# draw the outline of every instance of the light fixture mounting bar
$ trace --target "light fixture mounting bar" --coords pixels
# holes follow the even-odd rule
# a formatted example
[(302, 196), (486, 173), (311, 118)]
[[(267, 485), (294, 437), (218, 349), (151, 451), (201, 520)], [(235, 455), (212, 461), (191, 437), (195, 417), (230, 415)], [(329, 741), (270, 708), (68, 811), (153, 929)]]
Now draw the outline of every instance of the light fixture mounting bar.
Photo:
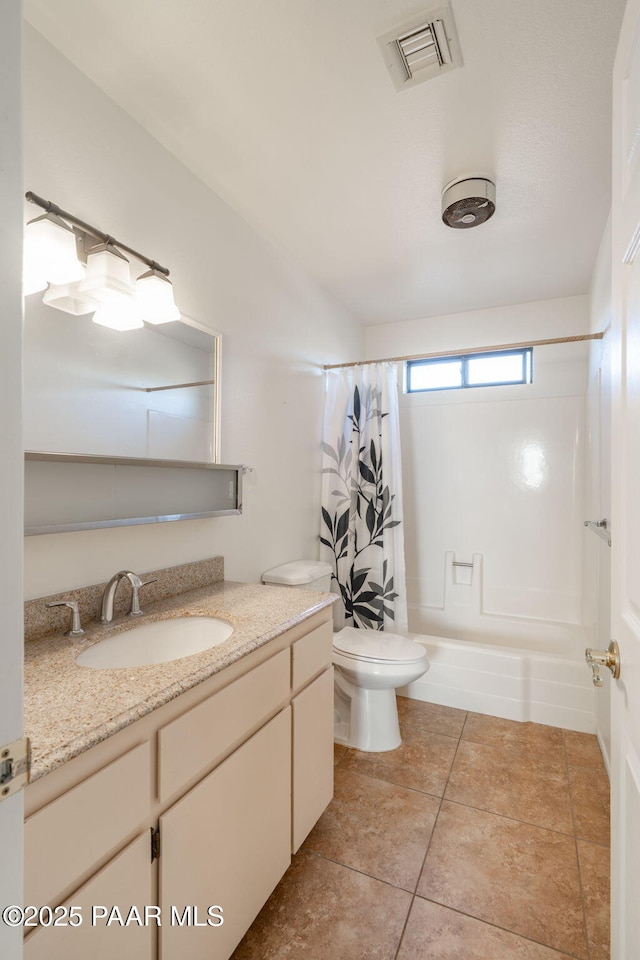
[(161, 265), (156, 261), (145, 256), (138, 251), (121, 242), (110, 235), (81, 220), (52, 202), (42, 198), (31, 191), (27, 191), (25, 196), (28, 201), (37, 205), (47, 212), (50, 212), (68, 221), (85, 233), (90, 235), (103, 243), (108, 243), (133, 256), (153, 269), (169, 277), (169, 269)]

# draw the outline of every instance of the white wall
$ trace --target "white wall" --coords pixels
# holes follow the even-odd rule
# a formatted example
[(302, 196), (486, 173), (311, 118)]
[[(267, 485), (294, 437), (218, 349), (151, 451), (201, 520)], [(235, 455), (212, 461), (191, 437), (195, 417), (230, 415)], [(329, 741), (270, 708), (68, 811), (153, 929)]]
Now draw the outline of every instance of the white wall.
[(254, 468), (245, 485), (244, 516), (29, 538), (25, 542), (26, 597), (33, 597), (102, 580), (123, 566), (141, 571), (223, 553), (227, 578), (254, 580), (269, 566), (299, 557), (317, 557), (320, 495), (319, 451), (323, 395), (322, 363), (350, 360), (362, 354), (363, 331), (345, 311), (327, 297), (294, 263), (255, 231), (29, 27), (26, 31), (26, 186), (168, 266), (181, 310), (223, 334), (222, 375), (222, 462), (248, 464)]
[[(22, 164), (21, 107), (21, 4), (15, 0), (0, 0), (0, 210), (0, 400), (4, 414), (0, 421), (0, 447), (2, 451), (0, 478), (0, 607), (3, 614), (0, 645), (2, 688), (0, 699), (0, 747), (23, 736), (22, 699), (23, 628), (22, 617), (22, 531), (21, 358), (22, 299), (21, 280), (22, 226), (21, 221)], [(4, 906), (22, 903), (22, 881), (23, 793), (18, 793), (0, 802), (0, 904)], [(8, 960), (21, 957), (22, 932), (0, 923), (0, 956)]]
[[(534, 350), (534, 383), (527, 385), (404, 395), (401, 402), (407, 584), (411, 630), (466, 639), (490, 639), (498, 618), (518, 618), (519, 636), (533, 640), (551, 624), (559, 624), (558, 633), (579, 636), (582, 619), (583, 459), (584, 402), (587, 345), (542, 346)], [(481, 346), (584, 333), (588, 326), (588, 300), (583, 296), (367, 328), (367, 354), (369, 358)], [(453, 551), (457, 561), (470, 562), (475, 554), (482, 554), (481, 584), (467, 585), (468, 571), (458, 568), (445, 608), (445, 552)]]
[[(585, 485), (585, 516), (592, 520), (611, 519), (611, 347), (609, 334), (612, 308), (611, 275), (611, 231), (609, 223), (605, 231), (594, 271), (590, 293), (590, 331), (605, 331), (603, 341), (594, 341), (590, 348), (589, 359), (586, 414)], [(607, 649), (610, 639), (610, 547), (590, 530), (585, 530), (583, 546), (584, 554), (584, 619), (590, 630), (590, 644), (596, 648)], [(603, 669), (604, 686), (598, 689), (596, 695), (596, 709), (598, 734), (607, 762), (610, 755), (610, 672)]]

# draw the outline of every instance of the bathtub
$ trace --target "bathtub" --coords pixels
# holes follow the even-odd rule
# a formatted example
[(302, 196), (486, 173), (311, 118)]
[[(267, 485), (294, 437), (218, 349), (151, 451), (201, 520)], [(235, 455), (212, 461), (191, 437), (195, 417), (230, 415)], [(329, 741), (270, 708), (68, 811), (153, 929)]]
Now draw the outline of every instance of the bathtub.
[[(548, 618), (554, 611), (547, 606), (526, 616), (487, 610), (483, 589), (483, 554), (473, 553), (470, 562), (457, 562), (455, 551), (446, 551), (444, 558), (444, 586), (441, 605), (435, 606), (409, 599), (408, 607), (410, 636), (426, 647), (431, 667), (422, 678), (399, 692), (416, 699), (519, 721), (531, 721), (593, 734), (596, 729), (596, 689), (584, 657), (585, 647), (594, 645), (590, 630), (576, 622), (579, 611), (570, 611), (575, 616)], [(531, 596), (526, 604), (531, 609)]]
[(596, 732), (596, 690), (584, 658), (585, 639), (576, 630), (566, 631), (559, 629), (536, 637), (535, 651), (520, 645), (522, 637), (504, 635), (492, 636), (489, 643), (485, 637), (457, 639), (412, 633), (408, 635), (426, 647), (431, 667), (423, 677), (397, 692), (414, 699), (520, 721), (531, 721), (588, 733)]

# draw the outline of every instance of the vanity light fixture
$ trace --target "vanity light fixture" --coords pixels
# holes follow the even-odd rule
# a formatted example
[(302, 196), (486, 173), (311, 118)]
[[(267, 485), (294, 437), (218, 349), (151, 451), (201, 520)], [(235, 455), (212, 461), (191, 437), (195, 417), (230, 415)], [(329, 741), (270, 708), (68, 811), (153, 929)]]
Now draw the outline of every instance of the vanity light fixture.
[(132, 296), (127, 299), (123, 297), (116, 301), (99, 305), (93, 317), (94, 323), (120, 331), (125, 331), (142, 328), (144, 324), (134, 297)]
[[(93, 298), (80, 292), (80, 282), (65, 284), (49, 284), (43, 295), (43, 302), (49, 306), (67, 313), (78, 316), (94, 312), (100, 304)], [(25, 295), (30, 291), (25, 290)]]
[(129, 261), (117, 248), (112, 242), (104, 242), (91, 247), (86, 251), (87, 255), (86, 275), (79, 285), (79, 292), (91, 296), (100, 303), (107, 304), (116, 304), (123, 299), (127, 300), (132, 298), (134, 291), (130, 276)]
[(181, 317), (174, 300), (172, 283), (167, 276), (156, 269), (152, 269), (138, 277), (136, 284), (136, 296), (142, 317), (145, 322), (152, 324), (160, 324), (177, 320)]
[(45, 289), (48, 282), (56, 284), (63, 284), (80, 280), (83, 275), (83, 268), (77, 257), (76, 248), (76, 240), (72, 228), (51, 209), (43, 215), (28, 222), (25, 236), (24, 253), (24, 272), (25, 292), (37, 292)]
[[(95, 311), (94, 322), (118, 330), (129, 330), (143, 327), (143, 321), (154, 324), (180, 320), (180, 313), (175, 304), (168, 269), (104, 232), (29, 191), (25, 195), (27, 200), (44, 209), (45, 214), (28, 223), (25, 238), (24, 295), (46, 290), (42, 300), (55, 308), (79, 316)], [(132, 281), (129, 260), (125, 253), (144, 263), (150, 269), (139, 277), (135, 285)]]

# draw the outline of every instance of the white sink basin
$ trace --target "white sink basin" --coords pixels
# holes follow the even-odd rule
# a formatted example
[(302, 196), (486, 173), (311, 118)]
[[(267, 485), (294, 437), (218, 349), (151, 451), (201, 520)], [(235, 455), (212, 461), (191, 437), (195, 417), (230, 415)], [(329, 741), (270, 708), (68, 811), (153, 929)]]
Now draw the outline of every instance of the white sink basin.
[(100, 642), (83, 651), (76, 659), (76, 663), (82, 666), (100, 668), (134, 667), (168, 662), (205, 651), (225, 641), (233, 632), (233, 627), (224, 621), (211, 617), (180, 617), (171, 619), (141, 624)]

